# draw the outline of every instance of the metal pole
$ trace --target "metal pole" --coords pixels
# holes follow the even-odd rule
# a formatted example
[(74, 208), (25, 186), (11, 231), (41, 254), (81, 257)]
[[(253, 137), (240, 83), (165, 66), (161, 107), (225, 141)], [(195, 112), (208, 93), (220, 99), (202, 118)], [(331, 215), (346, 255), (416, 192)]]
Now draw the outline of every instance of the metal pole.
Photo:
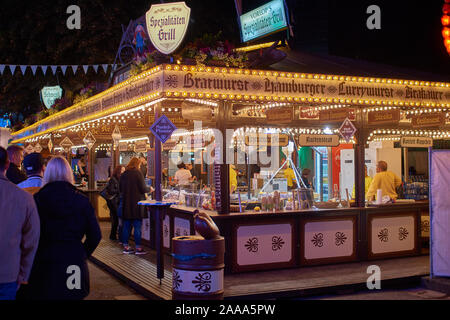
[[(162, 238), (163, 234), (162, 229), (162, 219), (163, 213), (160, 206), (155, 206), (154, 208), (156, 224), (156, 237), (157, 259), (157, 278), (160, 279), (160, 283), (161, 285), (161, 280), (164, 276), (164, 267), (163, 246), (163, 242)], [(161, 188), (161, 143), (159, 139), (155, 136), (155, 160), (155, 201), (162, 201)], [(158, 103), (155, 107), (155, 122), (159, 117), (159, 112), (160, 106)]]

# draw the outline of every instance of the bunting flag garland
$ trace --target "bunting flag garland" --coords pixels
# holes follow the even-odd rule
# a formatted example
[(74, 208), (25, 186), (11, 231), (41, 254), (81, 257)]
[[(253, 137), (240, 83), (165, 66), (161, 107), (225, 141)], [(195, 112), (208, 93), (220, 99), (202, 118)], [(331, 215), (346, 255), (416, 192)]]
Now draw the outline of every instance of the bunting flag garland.
[[(36, 76), (36, 72), (40, 67), (44, 76), (45, 76), (49, 67), (55, 76), (58, 70), (58, 66), (61, 70), (63, 75), (66, 75), (66, 72), (69, 66), (70, 68), (71, 66), (74, 76), (78, 70), (78, 68), (82, 68), (85, 74), (87, 74), (90, 67), (94, 69), (95, 73), (99, 72), (102, 68), (106, 75), (110, 66), (114, 66), (111, 64), (107, 64), (85, 65), (18, 65), (0, 64), (0, 75), (3, 75), (8, 68), (13, 76), (18, 66), (22, 75), (26, 75), (25, 74), (28, 68), (30, 68), (32, 72), (33, 76)], [(102, 67), (100, 70), (100, 66)]]

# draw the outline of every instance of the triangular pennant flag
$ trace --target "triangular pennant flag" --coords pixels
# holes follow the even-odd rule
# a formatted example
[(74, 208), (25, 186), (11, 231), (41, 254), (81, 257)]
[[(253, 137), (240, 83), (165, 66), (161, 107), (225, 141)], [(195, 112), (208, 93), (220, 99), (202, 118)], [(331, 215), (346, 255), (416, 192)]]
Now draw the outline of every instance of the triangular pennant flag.
[(0, 65), (0, 74), (2, 75), (4, 71), (5, 67), (5, 65)]
[(87, 73), (87, 71), (89, 67), (89, 65), (83, 65), (83, 68), (86, 75)]
[(77, 72), (78, 66), (76, 65), (72, 65), (71, 67), (73, 71), (74, 74)]
[(51, 69), (54, 75), (56, 74), (56, 71), (58, 66), (51, 66)]
[(31, 66), (31, 68), (34, 76), (36, 73), (36, 71), (38, 66), (34, 65)]
[(108, 67), (110, 65), (106, 64), (103, 64), (102, 67), (105, 73), (107, 73)]
[(62, 67), (61, 65), (61, 69), (64, 76), (66, 72), (68, 66), (64, 65)]
[(45, 75), (48, 67), (47, 65), (42, 65), (41, 68), (44, 75)]
[(26, 70), (28, 66), (24, 65), (22, 65), (21, 64), (20, 69), (23, 75), (25, 75), (26, 71)]
[(99, 65), (93, 65), (93, 67), (96, 73), (98, 73), (98, 71)]
[(10, 70), (12, 75), (14, 75), (15, 69), (16, 69), (16, 65), (9, 65)]

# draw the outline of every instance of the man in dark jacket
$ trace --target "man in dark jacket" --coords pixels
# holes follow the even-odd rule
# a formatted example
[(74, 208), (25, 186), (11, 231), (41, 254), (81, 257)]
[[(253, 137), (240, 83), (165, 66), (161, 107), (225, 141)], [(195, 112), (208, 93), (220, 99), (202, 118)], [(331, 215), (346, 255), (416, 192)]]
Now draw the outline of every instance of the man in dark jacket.
[(24, 158), (23, 151), (23, 147), (16, 145), (12, 145), (7, 148), (8, 156), (10, 163), (9, 167), (6, 173), (6, 177), (12, 182), (16, 185), (23, 181), (27, 180), (27, 175), (20, 169), (22, 162)]
[(9, 162), (6, 150), (0, 146), (0, 234), (1, 238), (0, 245), (0, 300), (11, 300), (15, 299), (18, 286), (27, 283), (30, 274), (35, 254), (38, 246), (40, 229), (39, 218), (34, 200), (32, 196), (19, 188), (7, 179), (5, 175)]
[(121, 196), (122, 206), (123, 232), (122, 239), (124, 242), (124, 249), (123, 253), (127, 254), (134, 253), (134, 252), (128, 244), (132, 226), (134, 229), (134, 237), (136, 248), (136, 254), (146, 254), (140, 245), (141, 239), (141, 235), (142, 219), (147, 217), (147, 213), (145, 211), (143, 206), (138, 205), (138, 202), (146, 199), (145, 194), (151, 190), (146, 184), (143, 176), (140, 170), (141, 161), (137, 158), (133, 158), (128, 165), (125, 172), (120, 177), (119, 187)]

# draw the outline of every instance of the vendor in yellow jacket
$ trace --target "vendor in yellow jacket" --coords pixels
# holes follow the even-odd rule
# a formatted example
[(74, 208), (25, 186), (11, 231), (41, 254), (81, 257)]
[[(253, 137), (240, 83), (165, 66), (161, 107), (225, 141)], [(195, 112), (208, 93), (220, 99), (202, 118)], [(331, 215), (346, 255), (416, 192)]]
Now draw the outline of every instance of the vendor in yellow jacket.
[(284, 166), (284, 172), (283, 174), (284, 176), (287, 180), (287, 184), (288, 190), (290, 190), (296, 187), (296, 180), (294, 170), (290, 167), (288, 163), (286, 162)]
[(234, 165), (230, 163), (229, 168), (229, 179), (230, 189), (230, 193), (234, 193), (237, 189), (237, 173)]
[(392, 199), (397, 199), (398, 196), (396, 192), (396, 188), (402, 184), (401, 180), (397, 175), (390, 171), (387, 171), (387, 163), (384, 161), (378, 161), (376, 169), (377, 173), (374, 177), (372, 182), (366, 195), (367, 200), (374, 200), (378, 189), (382, 189), (382, 197), (387, 195)]
[[(368, 175), (367, 170), (367, 166), (365, 165), (365, 193), (366, 195), (368, 191), (371, 184), (373, 180), (371, 176)], [(356, 198), (355, 191), (355, 183), (353, 186), (352, 197), (352, 199), (354, 199)]]

